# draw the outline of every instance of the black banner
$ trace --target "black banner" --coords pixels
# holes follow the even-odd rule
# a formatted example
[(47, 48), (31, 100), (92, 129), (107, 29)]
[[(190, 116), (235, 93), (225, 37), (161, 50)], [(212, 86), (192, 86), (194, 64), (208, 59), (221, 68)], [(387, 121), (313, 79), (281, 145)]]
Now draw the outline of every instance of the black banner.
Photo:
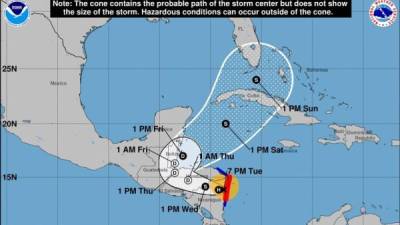
[(317, 1), (297, 0), (199, 0), (163, 0), (159, 1), (153, 0), (50, 0), (51, 8), (51, 17), (351, 17), (351, 0), (321, 0)]

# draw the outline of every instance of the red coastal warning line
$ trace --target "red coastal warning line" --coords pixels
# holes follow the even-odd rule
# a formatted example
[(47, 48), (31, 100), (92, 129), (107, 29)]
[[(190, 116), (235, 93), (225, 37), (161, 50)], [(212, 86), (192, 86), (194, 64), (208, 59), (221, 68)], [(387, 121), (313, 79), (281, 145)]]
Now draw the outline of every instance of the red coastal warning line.
[(223, 206), (225, 207), (227, 203), (229, 200), (230, 191), (231, 187), (232, 180), (232, 176), (231, 174), (227, 174), (224, 185), (224, 189), (225, 189), (223, 197)]
[(232, 200), (237, 194), (238, 193), (239, 185), (237, 178), (233, 175), (229, 173), (225, 172), (225, 171), (218, 167), (214, 168), (219, 172), (219, 174), (214, 176), (211, 181), (212, 190), (214, 190), (214, 192), (217, 196), (217, 197), (223, 201), (223, 207), (225, 208), (227, 205), (228, 201)]

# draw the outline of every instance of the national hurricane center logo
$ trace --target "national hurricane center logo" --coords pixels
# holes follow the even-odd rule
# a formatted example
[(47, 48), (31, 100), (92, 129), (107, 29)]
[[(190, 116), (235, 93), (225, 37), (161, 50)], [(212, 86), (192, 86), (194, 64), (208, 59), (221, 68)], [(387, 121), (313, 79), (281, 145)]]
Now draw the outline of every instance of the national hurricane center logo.
[(14, 1), (10, 3), (7, 6), (4, 11), (4, 15), (9, 24), (16, 26), (20, 26), (26, 23), (29, 19), (30, 15), (30, 11), (28, 7), (24, 2), (20, 1)]
[(371, 6), (369, 11), (370, 19), (376, 26), (381, 27), (388, 27), (392, 25), (395, 21), (397, 17), (398, 12), (396, 6), (392, 1), (388, 0), (376, 0)]

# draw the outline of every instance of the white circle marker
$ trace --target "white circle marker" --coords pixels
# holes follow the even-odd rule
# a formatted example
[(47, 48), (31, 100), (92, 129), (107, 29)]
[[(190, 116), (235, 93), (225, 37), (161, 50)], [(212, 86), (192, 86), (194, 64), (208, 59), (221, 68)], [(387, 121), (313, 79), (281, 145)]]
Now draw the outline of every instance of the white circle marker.
[[(209, 183), (210, 181), (196, 172), (212, 165), (220, 161), (222, 158), (218, 158), (200, 167), (201, 162), (198, 156), (201, 154), (201, 150), (198, 144), (192, 139), (185, 137), (178, 137), (183, 134), (184, 130), (193, 125), (209, 104), (220, 78), (225, 65), (231, 56), (239, 50), (238, 46), (230, 52), (225, 58), (219, 70), (210, 92), (205, 102), (199, 112), (187, 123), (185, 127), (176, 134), (173, 140), (179, 147), (178, 150), (172, 141), (166, 146), (164, 148), (161, 153), (162, 157), (159, 158), (160, 173), (162, 178), (170, 185), (177, 188), (187, 191), (200, 194), (215, 195), (209, 190), (203, 190), (204, 183)], [(231, 155), (240, 150), (246, 144), (250, 141), (264, 128), (277, 112), (281, 110), (291, 95), (294, 84), (294, 75), (293, 70), (288, 58), (284, 53), (274, 46), (266, 43), (250, 42), (239, 47), (243, 49), (244, 47), (258, 45), (265, 46), (277, 53), (284, 59), (288, 67), (290, 79), (290, 87), (287, 95), (279, 106), (271, 114), (254, 133), (245, 139), (243, 142), (226, 153), (227, 155)], [(170, 175), (173, 168), (179, 170), (179, 176), (174, 177)], [(187, 157), (184, 161), (179, 158), (180, 150), (186, 153)], [(179, 160), (179, 165), (174, 168), (172, 167), (170, 161), (173, 160)], [(191, 182), (185, 182), (185, 178), (189, 176), (191, 178)]]
[[(201, 162), (200, 156), (201, 152), (199, 145), (193, 140), (189, 138), (183, 137), (173, 139), (169, 144), (167, 144), (161, 152), (159, 158), (160, 174), (164, 181), (169, 184), (169, 185), (182, 190), (200, 194), (214, 195), (210, 190), (205, 191), (201, 188), (204, 183), (209, 183), (209, 180), (195, 172), (198, 168)], [(179, 156), (180, 152), (185, 152), (187, 156), (183, 161)], [(177, 161), (179, 162), (176, 167), (172, 166), (171, 162), (175, 162)]]

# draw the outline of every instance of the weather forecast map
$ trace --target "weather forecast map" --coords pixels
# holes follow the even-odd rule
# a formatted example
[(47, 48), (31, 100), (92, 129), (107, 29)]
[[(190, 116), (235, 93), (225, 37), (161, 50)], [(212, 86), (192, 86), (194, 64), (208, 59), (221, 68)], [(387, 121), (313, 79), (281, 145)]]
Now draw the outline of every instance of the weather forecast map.
[(137, 1), (43, 0), (1, 1), (1, 225), (184, 225), (191, 224), (214, 225), (294, 225), (400, 225), (400, 85), (398, 0), (243, 1), (203, 0)]

